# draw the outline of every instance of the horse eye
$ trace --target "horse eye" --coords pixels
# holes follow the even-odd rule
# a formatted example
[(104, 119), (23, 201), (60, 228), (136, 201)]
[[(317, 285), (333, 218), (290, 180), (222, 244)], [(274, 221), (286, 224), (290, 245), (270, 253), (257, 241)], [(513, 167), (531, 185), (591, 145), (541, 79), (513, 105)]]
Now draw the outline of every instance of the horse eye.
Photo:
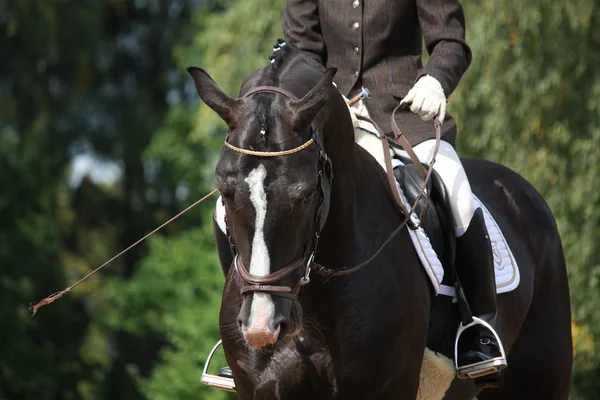
[(235, 197), (235, 190), (227, 189), (225, 190), (220, 191), (222, 197), (228, 201), (234, 201)]
[(307, 203), (311, 201), (314, 197), (317, 192), (317, 189), (313, 189), (304, 199), (304, 202)]

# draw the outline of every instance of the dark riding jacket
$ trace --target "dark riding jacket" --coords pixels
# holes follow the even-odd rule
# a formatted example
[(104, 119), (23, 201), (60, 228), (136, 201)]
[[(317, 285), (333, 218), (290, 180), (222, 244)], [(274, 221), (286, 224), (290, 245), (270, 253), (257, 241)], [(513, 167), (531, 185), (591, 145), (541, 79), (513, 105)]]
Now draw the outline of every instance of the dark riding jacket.
[[(350, 98), (363, 86), (370, 90), (372, 98), (365, 103), (370, 115), (385, 132), (391, 132), (391, 114), (393, 110), (421, 76), (428, 74), (440, 81), (447, 98), (457, 86), (462, 76), (470, 64), (471, 52), (465, 41), (465, 20), (463, 10), (459, 0), (287, 0), (282, 25), (286, 41), (303, 50), (315, 68), (334, 67), (338, 70), (334, 80), (340, 92)], [(412, 145), (435, 137), (432, 121), (422, 121), (418, 115), (405, 110), (397, 113), (397, 121), (400, 128)], [(456, 123), (448, 114), (442, 128), (442, 138), (453, 144), (456, 134)], [(424, 67), (422, 61), (423, 38), (430, 58)]]

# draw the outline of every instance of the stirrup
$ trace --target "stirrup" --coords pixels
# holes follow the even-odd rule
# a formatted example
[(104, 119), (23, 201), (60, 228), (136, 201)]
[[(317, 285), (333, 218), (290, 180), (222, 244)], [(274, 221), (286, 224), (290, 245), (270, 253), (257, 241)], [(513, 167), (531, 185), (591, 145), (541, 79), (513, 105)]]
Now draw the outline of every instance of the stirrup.
[(211, 360), (214, 354), (218, 347), (222, 344), (222, 340), (219, 340), (210, 352), (206, 362), (200, 379), (202, 383), (206, 384), (216, 389), (223, 390), (236, 393), (235, 383), (233, 379), (231, 378), (210, 374), (207, 373)]
[[(498, 372), (507, 367), (506, 354), (502, 343), (499, 336), (492, 326), (483, 320), (473, 316), (473, 321), (465, 326), (461, 322), (459, 326), (455, 342), (455, 364), (458, 379), (474, 379), (494, 373)], [(476, 325), (480, 325), (483, 326), (492, 332), (498, 344), (501, 356), (493, 358), (492, 359), (471, 364), (460, 367), (458, 365), (458, 345), (460, 337), (464, 331)]]

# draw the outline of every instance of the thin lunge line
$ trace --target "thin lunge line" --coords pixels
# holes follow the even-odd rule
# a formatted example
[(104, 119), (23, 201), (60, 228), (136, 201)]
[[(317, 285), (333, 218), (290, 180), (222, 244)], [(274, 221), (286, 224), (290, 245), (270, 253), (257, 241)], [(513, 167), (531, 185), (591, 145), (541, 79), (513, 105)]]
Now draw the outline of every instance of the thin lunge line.
[(119, 253), (73, 284), (65, 289), (49, 296), (39, 302), (30, 308), (32, 311), (32, 316), (34, 316), (40, 308), (51, 303), (60, 298), (89, 277), (137, 245), (185, 213), (216, 193), (219, 189), (215, 189), (164, 223)]

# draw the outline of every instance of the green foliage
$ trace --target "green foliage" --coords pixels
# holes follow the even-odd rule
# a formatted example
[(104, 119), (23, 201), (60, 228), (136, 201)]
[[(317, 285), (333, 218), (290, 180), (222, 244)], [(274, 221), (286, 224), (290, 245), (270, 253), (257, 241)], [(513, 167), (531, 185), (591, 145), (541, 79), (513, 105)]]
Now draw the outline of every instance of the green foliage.
[[(98, 25), (88, 21), (90, 15), (98, 11), (97, 7), (36, 2), (16, 2), (10, 10), (4, 1), (0, 10), (0, 90), (0, 241), (0, 380), (0, 397), (24, 399), (81, 399), (77, 384), (94, 381), (91, 365), (80, 357), (80, 347), (85, 337), (89, 317), (80, 298), (70, 298), (43, 312), (33, 320), (27, 306), (31, 303), (64, 287), (68, 273), (61, 264), (62, 250), (66, 236), (72, 227), (73, 215), (69, 207), (69, 189), (66, 178), (69, 144), (72, 138), (63, 126), (73, 102), (74, 81), (67, 83), (62, 79), (69, 75), (76, 76), (89, 56), (87, 45), (93, 45), (98, 39)], [(76, 13), (83, 18), (70, 23), (71, 30), (59, 30)], [(70, 42), (70, 51), (56, 44), (64, 40)], [(71, 57), (75, 52), (81, 57)]]
[[(191, 10), (185, 2), (112, 2), (2, 1), (0, 7), (0, 120), (0, 236), (0, 398), (55, 399), (141, 398), (124, 369), (127, 363), (150, 364), (143, 359), (155, 356), (159, 348), (155, 337), (133, 343), (125, 333), (109, 329), (102, 318), (113, 309), (103, 292), (104, 280), (98, 274), (52, 305), (43, 307), (33, 319), (27, 308), (29, 304), (65, 287), (141, 236), (172, 205), (162, 196), (154, 202), (145, 199), (145, 174), (142, 156), (148, 141), (169, 107), (167, 97), (181, 90), (183, 75), (173, 76), (172, 43), (187, 40), (183, 28)], [(114, 161), (122, 179), (106, 186), (86, 178), (80, 184), (70, 185), (73, 158), (82, 155), (105, 162)], [(106, 272), (125, 280), (131, 275), (143, 251), (141, 246), (113, 264)], [(162, 186), (161, 194), (173, 188)]]
[[(169, 237), (155, 236), (149, 242), (150, 251), (137, 273), (127, 282), (112, 282), (108, 292), (110, 297), (115, 298), (115, 305), (120, 312), (109, 316), (110, 325), (121, 328), (135, 336), (143, 336), (149, 333), (163, 334), (166, 345), (160, 352), (160, 363), (153, 369), (149, 379), (145, 379), (136, 374), (145, 396), (150, 399), (183, 399), (202, 398), (221, 399), (225, 397), (214, 392), (199, 382), (199, 377), (206, 356), (218, 338), (218, 312), (223, 279), (215, 252), (210, 250), (213, 246), (212, 227), (208, 227), (188, 230), (183, 233)], [(216, 359), (216, 363), (222, 363), (224, 359)]]
[[(281, 28), (281, 15), (284, 5), (284, 0), (257, 0), (252, 2), (246, 1), (236, 1), (223, 13), (207, 15), (200, 13), (197, 20), (202, 29), (196, 36), (186, 58), (183, 60), (185, 66), (201, 66), (217, 82), (222, 90), (232, 96), (237, 95), (243, 79), (256, 70), (268, 64), (267, 59), (277, 38), (284, 37)], [(200, 140), (211, 135), (218, 134), (221, 138), (226, 129), (225, 123), (211, 110), (203, 104), (195, 119), (195, 127), (191, 135), (191, 140)]]

